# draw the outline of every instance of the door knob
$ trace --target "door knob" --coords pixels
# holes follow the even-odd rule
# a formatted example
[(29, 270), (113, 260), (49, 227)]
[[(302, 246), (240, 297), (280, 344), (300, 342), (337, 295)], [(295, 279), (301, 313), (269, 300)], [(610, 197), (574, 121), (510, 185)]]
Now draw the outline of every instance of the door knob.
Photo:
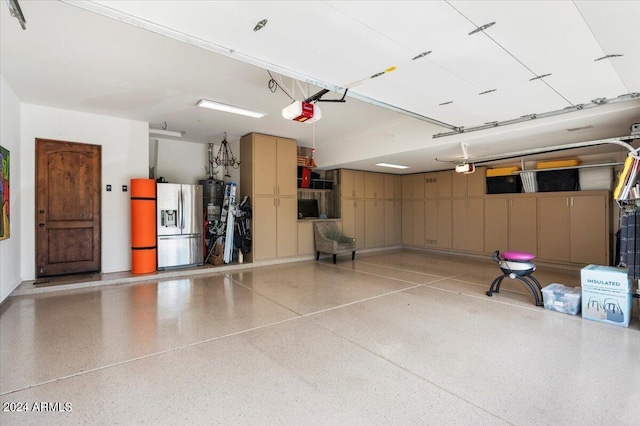
[(40, 214), (44, 214), (44, 210), (40, 210), (39, 212)]
[(38, 225), (40, 228), (44, 227), (44, 225), (45, 224), (41, 223)]

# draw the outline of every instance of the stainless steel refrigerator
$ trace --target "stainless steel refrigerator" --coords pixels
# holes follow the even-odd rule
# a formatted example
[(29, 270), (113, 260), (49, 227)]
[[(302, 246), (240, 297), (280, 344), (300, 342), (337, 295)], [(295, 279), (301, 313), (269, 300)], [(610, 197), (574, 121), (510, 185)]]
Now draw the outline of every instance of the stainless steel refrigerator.
[(164, 183), (157, 183), (157, 245), (158, 269), (163, 269), (181, 266), (202, 265), (204, 260), (203, 222), (203, 194), (201, 185), (191, 185)]

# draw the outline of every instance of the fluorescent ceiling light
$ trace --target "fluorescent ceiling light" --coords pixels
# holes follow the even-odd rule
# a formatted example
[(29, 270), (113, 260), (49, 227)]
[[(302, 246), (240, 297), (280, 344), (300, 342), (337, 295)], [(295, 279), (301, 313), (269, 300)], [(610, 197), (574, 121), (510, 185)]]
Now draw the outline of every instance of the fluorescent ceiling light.
[(406, 169), (410, 166), (392, 164), (388, 163), (378, 163), (373, 165), (378, 166), (391, 168), (402, 169)]
[(237, 114), (251, 117), (256, 118), (262, 118), (267, 114), (238, 107), (230, 105), (220, 103), (208, 100), (202, 99), (197, 104), (197, 106), (217, 110)]
[(160, 129), (156, 129), (150, 128), (149, 131), (149, 135), (160, 136), (168, 136), (180, 138), (187, 132), (181, 131), (173, 131)]

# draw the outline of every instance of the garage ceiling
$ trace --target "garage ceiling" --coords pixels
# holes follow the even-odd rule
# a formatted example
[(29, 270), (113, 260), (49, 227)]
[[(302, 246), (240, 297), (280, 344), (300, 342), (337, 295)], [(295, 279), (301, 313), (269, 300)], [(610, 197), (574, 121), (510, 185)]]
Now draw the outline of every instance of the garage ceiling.
[[(348, 87), (347, 103), (320, 103), (323, 117), (315, 126), (316, 157), (320, 166), (382, 170), (372, 164), (381, 161), (410, 165), (409, 173), (446, 168), (434, 158), (461, 158), (460, 142), (468, 143), (470, 156), (494, 155), (528, 148), (627, 135), (631, 124), (640, 120), (640, 52), (635, 20), (640, 14), (639, 1), (410, 1), (254, 1), (152, 1), (42, 2), (21, 0), (28, 28), (24, 32), (5, 7), (1, 7), (1, 73), (21, 101), (145, 121), (156, 127), (166, 122), (172, 129), (186, 131), (185, 139), (194, 142), (218, 142), (225, 131), (233, 139), (252, 131), (294, 137), (304, 146), (313, 145), (313, 125), (284, 121), (279, 112), (291, 102), (288, 95), (300, 101), (324, 87), (333, 90), (324, 99), (338, 99)], [(267, 113), (263, 119), (246, 118), (194, 107), (202, 97)], [(523, 123), (471, 132), (472, 127), (523, 117)], [(285, 90), (269, 91), (267, 68)], [(526, 118), (564, 109), (572, 112), (547, 118)], [(606, 105), (593, 107), (595, 99), (609, 99)], [(253, 27), (266, 18), (267, 24), (257, 32)], [(432, 137), (455, 130), (453, 136)]]

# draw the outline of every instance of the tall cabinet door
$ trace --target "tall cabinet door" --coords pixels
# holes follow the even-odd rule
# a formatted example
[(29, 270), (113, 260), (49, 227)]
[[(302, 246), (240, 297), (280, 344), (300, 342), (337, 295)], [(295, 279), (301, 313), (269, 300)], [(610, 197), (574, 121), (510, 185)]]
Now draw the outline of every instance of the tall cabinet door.
[(278, 197), (276, 200), (277, 214), (277, 257), (284, 257), (295, 256), (297, 253), (297, 198), (289, 197)]
[(413, 176), (411, 175), (403, 175), (401, 178), (401, 198), (404, 199), (412, 199), (413, 197)]
[(401, 214), (402, 218), (401, 220), (402, 224), (401, 241), (402, 245), (413, 245), (413, 223), (412, 202), (408, 200), (402, 200)]
[(451, 199), (441, 199), (437, 201), (438, 213), (438, 231), (437, 246), (440, 248), (452, 248), (452, 203)]
[[(269, 136), (258, 134), (253, 135), (254, 141), (253, 146), (255, 162), (253, 165), (254, 169), (253, 171), (254, 177), (253, 182), (255, 195), (276, 195), (277, 180), (276, 171), (277, 157), (276, 138)], [(297, 179), (295, 174), (293, 181), (297, 186)]]
[(367, 200), (364, 202), (365, 212), (365, 229), (366, 233), (365, 240), (365, 247), (370, 248), (381, 247), (384, 243), (384, 206), (383, 202), (375, 200)]
[(425, 225), (425, 246), (437, 246), (438, 240), (439, 229), (438, 216), (438, 200), (434, 199), (425, 199), (425, 215), (424, 219)]
[(481, 198), (472, 198), (468, 200), (468, 215), (467, 246), (468, 250), (476, 252), (482, 252), (484, 248), (484, 200)]
[(454, 199), (452, 202), (452, 247), (455, 249), (461, 249), (463, 250), (467, 248), (468, 218), (467, 199)]
[(355, 234), (356, 242), (356, 249), (362, 249), (366, 247), (365, 220), (365, 215), (364, 200), (354, 200), (355, 207), (354, 210)]
[(384, 203), (384, 245), (387, 246), (399, 245), (403, 242), (401, 240), (402, 232), (402, 217), (401, 202), (394, 200), (385, 200)]
[(418, 201), (413, 201), (412, 206), (413, 230), (413, 245), (418, 246), (425, 246), (425, 203), (423, 199)]
[(520, 251), (530, 253), (539, 256), (538, 251), (537, 237), (538, 233), (537, 212), (537, 202), (535, 197), (517, 197), (509, 200), (509, 215), (508, 224), (509, 228), (508, 232), (509, 236), (508, 249), (514, 251)]
[(486, 198), (484, 204), (484, 251), (487, 253), (492, 253), (496, 250), (505, 251), (509, 250), (509, 236), (508, 227), (509, 213), (508, 206), (509, 200), (506, 198)]
[(356, 238), (356, 248), (361, 249), (365, 248), (365, 222), (364, 201), (360, 200), (343, 200), (342, 207), (342, 212), (343, 234), (355, 238)]
[(256, 197), (252, 200), (253, 204), (252, 226), (253, 228), (252, 242), (253, 246), (252, 249), (254, 260), (261, 260), (275, 258), (277, 255), (275, 242), (277, 237), (276, 197)]
[(570, 232), (569, 197), (561, 196), (551, 196), (547, 197), (539, 197), (537, 201), (538, 207), (538, 257), (545, 259), (551, 259), (561, 261), (570, 261), (570, 246), (571, 248)]
[[(276, 195), (281, 196), (297, 196), (297, 168), (296, 161), (297, 149), (296, 140), (277, 138), (276, 183)], [(262, 177), (259, 173), (256, 177), (256, 181), (261, 180)], [(261, 157), (256, 156), (258, 163), (263, 162)]]
[(364, 173), (365, 182), (365, 198), (370, 199), (384, 199), (384, 175), (380, 173)]
[(355, 222), (355, 200), (342, 200), (342, 210), (341, 214), (343, 230), (343, 234), (350, 237), (354, 238), (356, 237)]
[(397, 200), (401, 199), (401, 176), (395, 175), (385, 174), (383, 179), (384, 181), (384, 199)]
[(595, 195), (593, 196), (577, 196), (571, 197), (570, 204), (571, 242), (571, 262), (590, 264), (596, 264), (607, 265), (609, 261), (607, 253), (607, 214), (608, 200), (606, 196), (602, 195)]

